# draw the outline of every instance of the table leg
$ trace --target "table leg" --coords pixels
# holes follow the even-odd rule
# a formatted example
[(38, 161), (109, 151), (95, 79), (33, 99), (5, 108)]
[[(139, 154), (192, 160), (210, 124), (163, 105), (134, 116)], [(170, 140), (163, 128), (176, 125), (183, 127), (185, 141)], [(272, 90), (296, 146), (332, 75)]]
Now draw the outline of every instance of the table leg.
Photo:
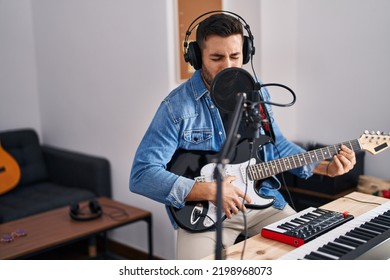
[(149, 259), (153, 259), (153, 242), (152, 225), (152, 217), (151, 215), (147, 217), (146, 216), (145, 220), (147, 224), (148, 230), (148, 245), (149, 255)]
[(88, 241), (88, 254), (89, 258), (96, 258), (97, 256), (97, 245), (96, 236), (91, 236)]

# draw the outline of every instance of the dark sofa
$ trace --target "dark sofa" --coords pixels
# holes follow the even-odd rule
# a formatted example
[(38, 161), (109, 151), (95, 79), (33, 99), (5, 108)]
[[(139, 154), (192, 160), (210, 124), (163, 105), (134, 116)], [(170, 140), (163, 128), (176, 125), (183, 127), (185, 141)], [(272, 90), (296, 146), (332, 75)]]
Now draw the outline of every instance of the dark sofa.
[(110, 165), (107, 159), (102, 157), (89, 155), (77, 152), (70, 151), (41, 144), (38, 136), (35, 130), (31, 129), (19, 129), (0, 132), (0, 141), (2, 148), (16, 160), (20, 168), (21, 172), (20, 180), (17, 186), (11, 190), (5, 193), (0, 195), (0, 224), (17, 219), (74, 203), (84, 200), (89, 200), (101, 196), (111, 197), (111, 182)]

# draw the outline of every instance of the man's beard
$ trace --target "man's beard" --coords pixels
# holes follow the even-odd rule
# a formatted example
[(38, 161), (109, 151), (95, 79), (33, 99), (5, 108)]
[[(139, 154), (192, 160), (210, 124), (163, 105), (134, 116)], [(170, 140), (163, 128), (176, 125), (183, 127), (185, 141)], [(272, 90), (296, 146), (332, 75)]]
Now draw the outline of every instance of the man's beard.
[(210, 73), (206, 68), (202, 68), (202, 73), (201, 71), (202, 78), (204, 82), (205, 83), (207, 88), (210, 89), (211, 87), (211, 86), (213, 79)]

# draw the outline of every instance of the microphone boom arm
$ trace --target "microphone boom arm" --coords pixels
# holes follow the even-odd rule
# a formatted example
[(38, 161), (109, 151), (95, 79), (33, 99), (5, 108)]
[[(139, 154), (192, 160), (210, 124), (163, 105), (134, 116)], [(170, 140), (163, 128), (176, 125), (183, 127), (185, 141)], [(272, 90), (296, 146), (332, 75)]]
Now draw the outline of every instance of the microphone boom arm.
[(222, 192), (222, 186), (223, 176), (221, 172), (223, 169), (222, 167), (226, 164), (230, 162), (229, 156), (234, 149), (240, 137), (237, 133), (239, 127), (243, 105), (246, 98), (246, 93), (238, 93), (236, 97), (237, 101), (235, 107), (232, 120), (230, 123), (229, 130), (227, 137), (219, 157), (218, 156), (217, 162), (214, 173), (215, 178), (217, 186), (217, 193), (216, 204), (217, 202), (216, 213), (217, 218), (216, 225), (216, 237), (215, 260), (222, 260), (222, 250), (223, 246), (222, 241)]

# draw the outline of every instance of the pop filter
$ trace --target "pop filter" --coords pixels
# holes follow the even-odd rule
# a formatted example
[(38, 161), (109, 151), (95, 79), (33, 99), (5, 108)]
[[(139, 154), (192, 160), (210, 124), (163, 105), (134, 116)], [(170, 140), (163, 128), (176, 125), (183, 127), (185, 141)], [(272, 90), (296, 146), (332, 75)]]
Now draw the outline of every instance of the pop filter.
[(236, 102), (236, 98), (238, 93), (245, 93), (250, 94), (255, 88), (256, 83), (251, 75), (245, 70), (241, 68), (233, 67), (231, 68), (227, 68), (218, 73), (213, 80), (210, 93), (213, 101), (216, 106), (221, 110), (226, 113), (230, 113), (234, 112)]

